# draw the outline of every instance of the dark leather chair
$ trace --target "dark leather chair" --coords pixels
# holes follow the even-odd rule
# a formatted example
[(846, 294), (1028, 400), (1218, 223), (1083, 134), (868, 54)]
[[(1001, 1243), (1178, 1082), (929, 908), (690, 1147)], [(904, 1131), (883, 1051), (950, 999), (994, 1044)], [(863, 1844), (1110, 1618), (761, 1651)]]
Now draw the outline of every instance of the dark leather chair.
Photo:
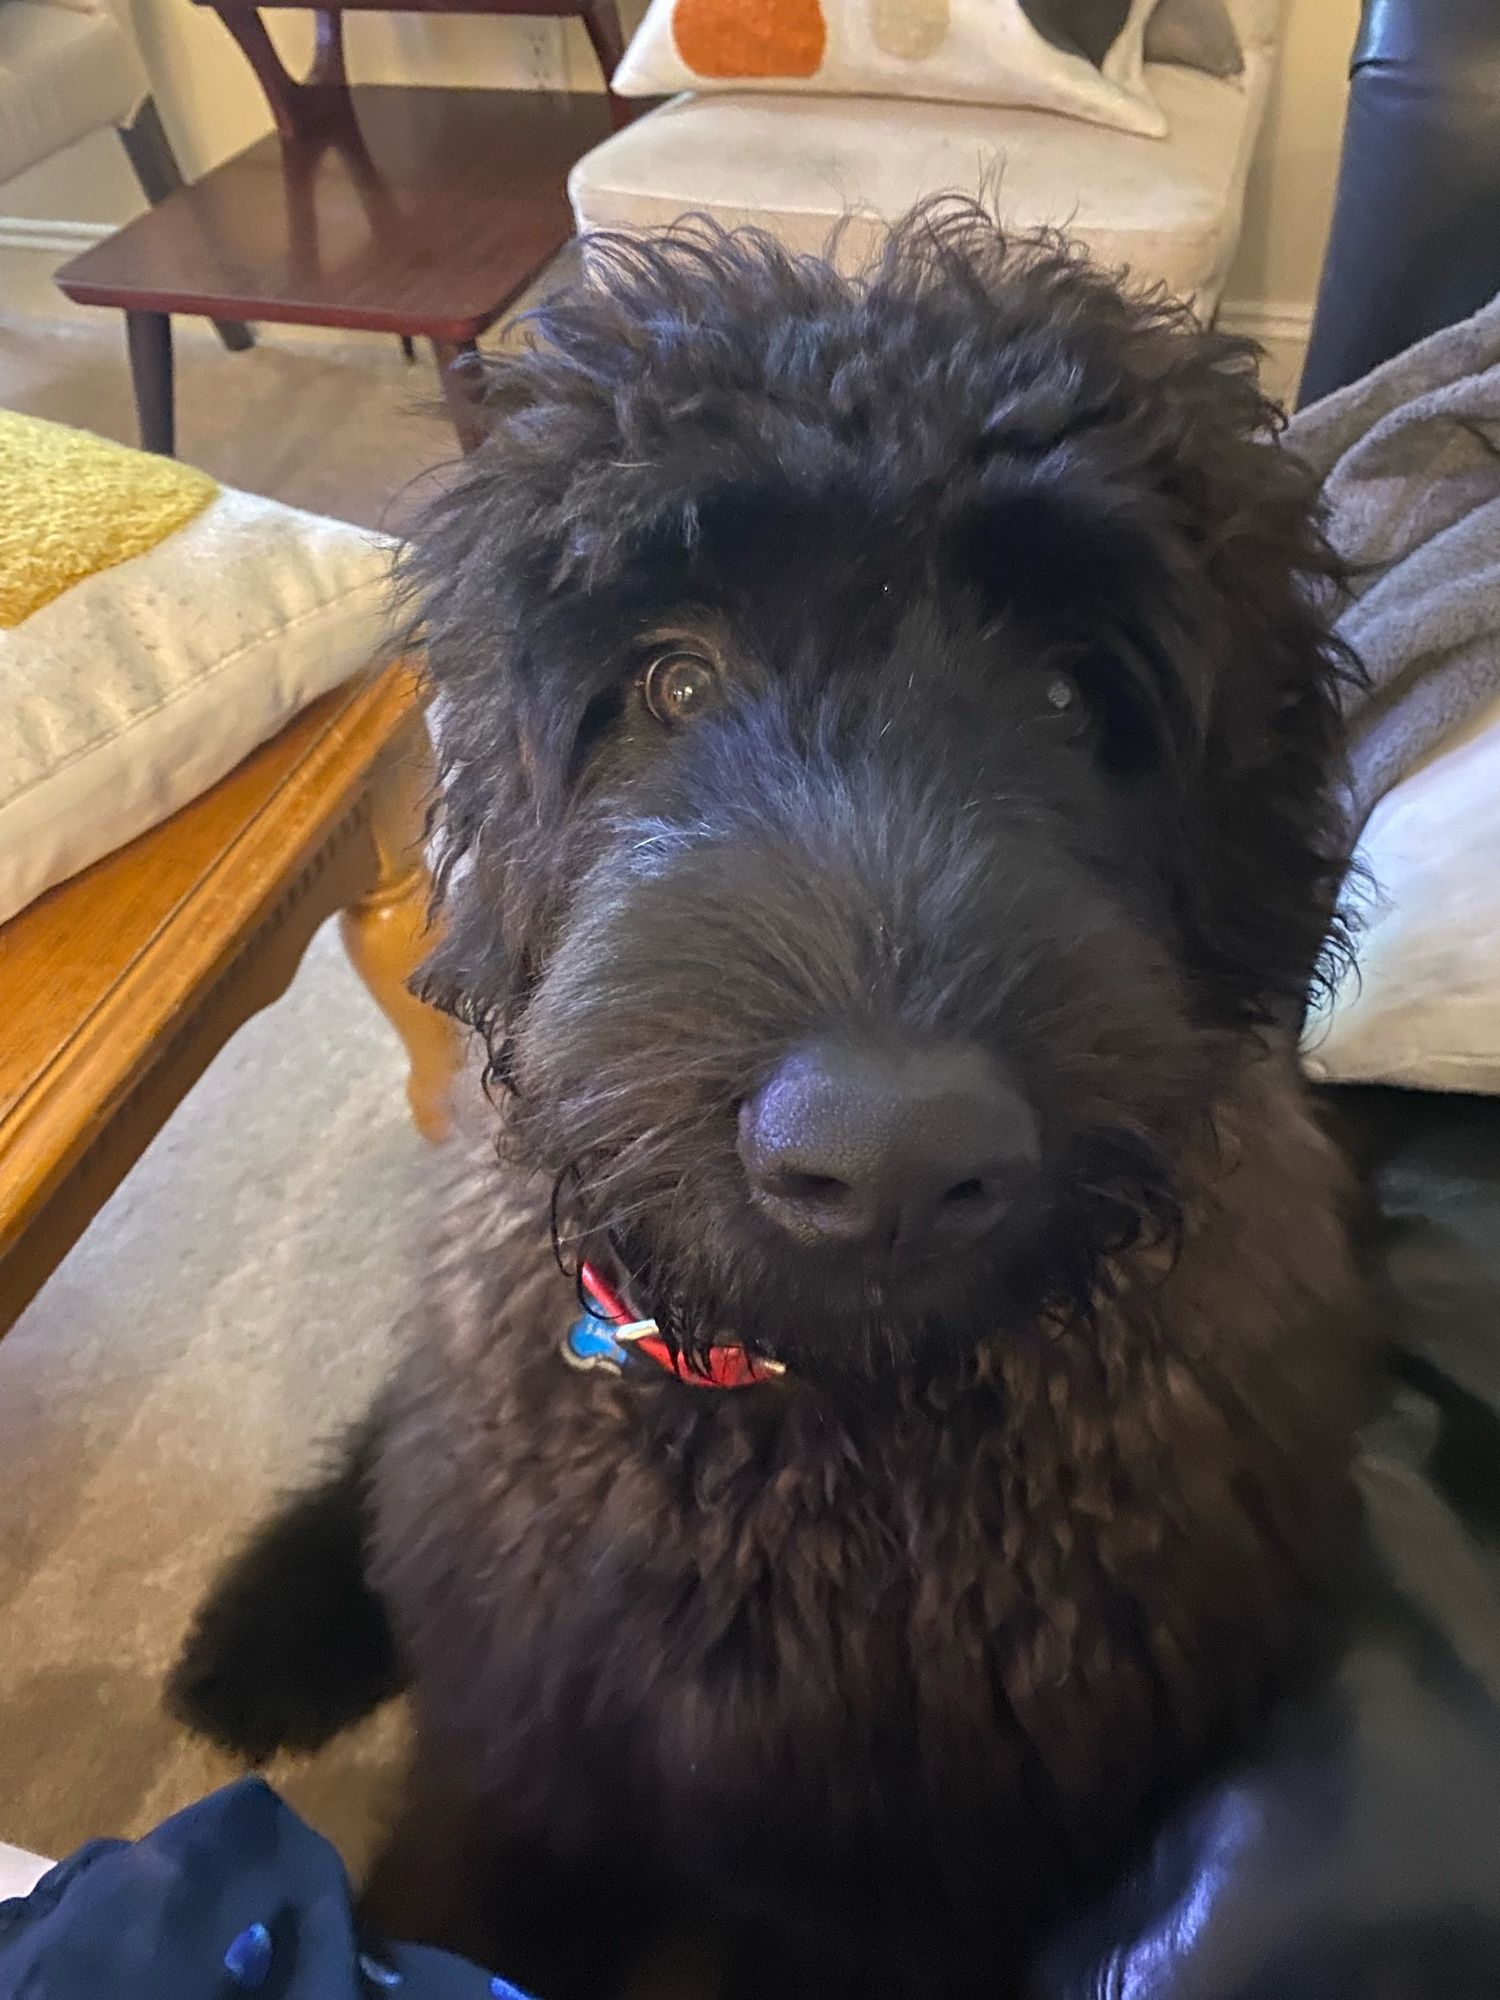
[[(1500, 2000), (1500, 1099), (1347, 1088), (1325, 1096), (1364, 1171), (1380, 1219), (1372, 1250), (1384, 1279), (1395, 1344), (1390, 1392), (1367, 1435), (1361, 1475), (1369, 1533), (1359, 1621), (1332, 1681), (1279, 1717), (1256, 1756), (1170, 1820), (1149, 1854), (1096, 1912), (1054, 1943), (1026, 2000), (1474, 2000)], [(1420, 339), (1476, 311), (1500, 290), (1500, 0), (1368, 0), (1355, 55), (1336, 209), (1300, 400), (1307, 402), (1341, 387)]]
[(1500, 1099), (1352, 1089), (1326, 1093), (1377, 1198), (1381, 1219), (1375, 1251), (1385, 1275), (1397, 1346), (1391, 1396), (1368, 1432), (1362, 1474), (1370, 1535), (1360, 1618), (1332, 1682), (1279, 1716), (1257, 1756), (1174, 1816), (1143, 1862), (1099, 1909), (1054, 1944), (1025, 2000), (1423, 2000), (1500, 2000)]
[(1428, 334), (1469, 315), (1500, 291), (1500, 0), (1367, 0), (1352, 63), (1349, 105), (1333, 225), (1299, 400), (1304, 404), (1344, 385)]

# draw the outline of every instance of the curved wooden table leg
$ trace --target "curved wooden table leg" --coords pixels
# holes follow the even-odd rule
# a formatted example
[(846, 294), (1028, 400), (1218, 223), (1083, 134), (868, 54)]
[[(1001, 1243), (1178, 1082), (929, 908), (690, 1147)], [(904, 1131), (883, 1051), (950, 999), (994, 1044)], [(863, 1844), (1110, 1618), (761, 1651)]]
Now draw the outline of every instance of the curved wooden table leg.
[(434, 942), (428, 923), (428, 901), (431, 885), (423, 844), (425, 815), (432, 788), (432, 756), (424, 720), (419, 714), (385, 753), (371, 778), (371, 830), (377, 858), (377, 877), (372, 890), (341, 912), (341, 932), (351, 963), (403, 1042), (409, 1061), (407, 1097), (419, 1132), (433, 1142), (446, 1138), (452, 1127), (454, 1084), (463, 1058), (458, 1024), (413, 996), (407, 985)]

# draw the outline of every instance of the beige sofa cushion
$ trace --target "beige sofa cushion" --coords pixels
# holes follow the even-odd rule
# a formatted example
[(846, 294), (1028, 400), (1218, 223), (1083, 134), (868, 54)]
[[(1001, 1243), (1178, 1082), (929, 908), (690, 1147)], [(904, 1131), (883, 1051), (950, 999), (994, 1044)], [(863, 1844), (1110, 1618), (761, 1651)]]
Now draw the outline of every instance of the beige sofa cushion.
[(761, 223), (797, 250), (821, 249), (833, 224), (850, 209), (860, 211), (845, 241), (853, 259), (867, 252), (881, 225), (926, 195), (951, 190), (977, 192), (999, 171), (997, 212), (1015, 228), (1064, 224), (1101, 262), (1145, 282), (1161, 281), (1206, 312), (1216, 303), (1236, 245), (1248, 164), (1264, 105), (1271, 63), (1268, 51), (1251, 49), (1243, 77), (1225, 80), (1166, 64), (1149, 67), (1150, 86), (1168, 117), (1169, 137), (1153, 140), (1039, 112), (966, 105), (749, 94), (684, 95), (613, 136), (576, 166), (569, 185), (580, 228), (664, 229), (687, 212), (706, 212), (726, 224)]
[(99, 128), (131, 121), (146, 94), (147, 82), (132, 40), (111, 13), (27, 0), (0, 0), (0, 183)]
[(1500, 1093), (1500, 702), (1496, 702), (1375, 806), (1356, 851), (1366, 882), (1357, 976), (1344, 981), (1334, 1001), (1311, 1018), (1305, 1040), (1305, 1067), (1318, 1081), (1391, 1084), (1431, 1089)]

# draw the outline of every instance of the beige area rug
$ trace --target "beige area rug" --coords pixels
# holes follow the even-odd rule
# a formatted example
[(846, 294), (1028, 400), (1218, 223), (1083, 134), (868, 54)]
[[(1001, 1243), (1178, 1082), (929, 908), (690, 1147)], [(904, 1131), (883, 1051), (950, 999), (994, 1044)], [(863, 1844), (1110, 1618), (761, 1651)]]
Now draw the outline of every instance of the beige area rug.
[[(233, 1775), (232, 1766), (184, 1738), (160, 1711), (157, 1687), (210, 1573), (275, 1496), (314, 1467), (320, 1440), (360, 1412), (386, 1367), (410, 1277), (411, 1196), (432, 1158), (407, 1121), (402, 1054), (328, 930), (318, 937), (287, 997), (240, 1032), (0, 1348), (0, 1839), (56, 1856), (95, 1834), (134, 1834)], [(398, 527), (455, 449), (429, 367), (405, 365), (393, 339), (226, 354), (210, 334), (184, 326), (178, 341), (180, 451), (227, 482), (371, 526)], [(122, 330), (113, 314), (84, 325), (0, 319), (0, 403), (135, 440)], [(316, 1759), (270, 1773), (293, 1802), (359, 1866), (381, 1822), (399, 1768), (401, 1717), (394, 1710)]]
[[(183, 322), (177, 336), (179, 454), (228, 483), (319, 512), (397, 533), (454, 458), (454, 442), (429, 364), (406, 365), (395, 340), (371, 338), (345, 345), (272, 346), (232, 357), (193, 322)], [(0, 405), (83, 426), (134, 444), (136, 431), (122, 331), (111, 314), (83, 324), (9, 320), (0, 312)], [(1300, 373), (1303, 343), (1279, 339), (1267, 343), (1264, 377), (1273, 395), (1290, 398)]]
[[(182, 321), (176, 335), (178, 455), (232, 485), (370, 527), (399, 531), (457, 451), (433, 370), (425, 361), (407, 365), (394, 338), (263, 345), (231, 356), (200, 323)], [(0, 317), (0, 405), (69, 423), (134, 445), (137, 432), (120, 315), (102, 313), (87, 321), (46, 322)]]
[[(389, 1029), (348, 967), (333, 926), (319, 933), (289, 994), (242, 1030), (187, 1099), (65, 1263), (0, 1346), (0, 1838), (54, 1856), (97, 1834), (134, 1834), (233, 1775), (233, 1766), (184, 1737), (159, 1709), (159, 1682), (210, 1574), (280, 1489), (301, 1480), (317, 1462), (320, 1440), (361, 1412), (387, 1366), (413, 1272), (414, 1192), (434, 1160), (406, 1117), (403, 1058)], [(271, 1771), (283, 1791), (359, 1865), (382, 1815), (399, 1765), (400, 1717), (393, 1711), (315, 1759)]]

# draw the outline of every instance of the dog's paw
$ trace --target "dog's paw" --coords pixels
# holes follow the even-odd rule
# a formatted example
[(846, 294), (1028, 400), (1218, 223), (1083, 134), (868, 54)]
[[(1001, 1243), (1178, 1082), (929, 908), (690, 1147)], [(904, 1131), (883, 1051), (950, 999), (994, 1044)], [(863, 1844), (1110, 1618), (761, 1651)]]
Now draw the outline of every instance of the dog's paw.
[(401, 1690), (403, 1679), (386, 1613), (364, 1577), (362, 1510), (353, 1470), (295, 1500), (263, 1526), (218, 1580), (201, 1607), (164, 1691), (168, 1711), (188, 1728), (250, 1764), (263, 1763), (279, 1749), (313, 1751)]

